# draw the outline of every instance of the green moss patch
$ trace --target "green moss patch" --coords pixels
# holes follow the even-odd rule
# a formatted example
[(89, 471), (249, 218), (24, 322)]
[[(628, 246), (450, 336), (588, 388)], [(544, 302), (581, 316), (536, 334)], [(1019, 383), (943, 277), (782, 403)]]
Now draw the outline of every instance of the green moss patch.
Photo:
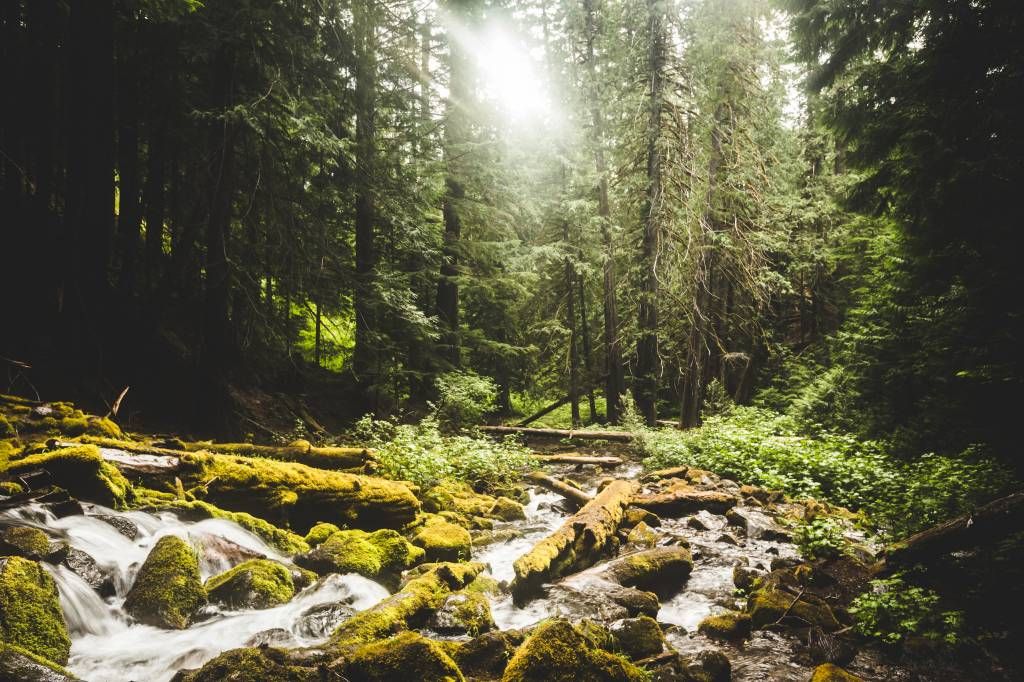
[(125, 610), (137, 620), (143, 623), (169, 629), (185, 629), (195, 612), (207, 602), (207, 596), (200, 579), (197, 555), (191, 546), (176, 536), (165, 536), (159, 540), (150, 553), (140, 570), (124, 604)]
[(431, 515), (412, 538), (412, 543), (425, 551), (427, 560), (432, 561), (459, 561), (466, 560), (470, 557), (472, 541), (469, 531), (439, 516)]
[(67, 663), (70, 649), (70, 640), (60, 603), (56, 586), (52, 578), (38, 563), (19, 557), (0, 557), (0, 641), (23, 648), (31, 653), (62, 665)]
[(305, 536), (305, 541), (312, 547), (322, 544), (325, 541), (333, 534), (341, 530), (335, 524), (321, 522), (313, 526)]
[(298, 665), (290, 659), (288, 652), (269, 647), (233, 649), (223, 653), (196, 670), (179, 673), (174, 679), (180, 682), (222, 682), (226, 680), (233, 682), (320, 682), (321, 676), (315, 668)]
[(268, 608), (288, 602), (295, 595), (295, 587), (290, 569), (281, 564), (267, 559), (254, 559), (242, 563), (208, 580), (205, 587), (210, 600), (235, 609), (259, 609)]
[(296, 564), (322, 575), (328, 573), (355, 573), (396, 586), (400, 573), (424, 558), (424, 550), (410, 544), (395, 530), (383, 529), (370, 533), (359, 530), (336, 531), (318, 546), (309, 552), (295, 557)]
[(263, 519), (244, 512), (227, 511), (207, 502), (199, 500), (180, 500), (172, 495), (155, 491), (140, 491), (139, 500), (143, 502), (142, 507), (153, 510), (166, 510), (173, 511), (196, 518), (217, 518), (231, 521), (241, 526), (284, 554), (291, 555), (308, 551), (309, 545), (301, 536), (279, 527)]
[(9, 463), (5, 473), (10, 477), (36, 469), (45, 469), (50, 473), (55, 483), (77, 498), (119, 508), (125, 507), (128, 502), (135, 498), (131, 485), (116, 467), (104, 461), (97, 446), (84, 445), (29, 456)]
[(369, 644), (357, 650), (350, 659), (345, 676), (352, 682), (393, 682), (397, 680), (417, 680), (425, 682), (462, 682), (464, 678), (457, 665), (438, 643), (433, 642), (414, 632), (404, 632), (388, 640)]
[(648, 674), (624, 659), (597, 648), (567, 621), (558, 618), (543, 623), (536, 628), (518, 649), (510, 661), (501, 679), (505, 682), (646, 682)]
[(829, 632), (839, 629), (840, 625), (829, 607), (818, 597), (804, 593), (799, 597), (769, 585), (754, 592), (748, 597), (747, 611), (750, 615), (752, 629), (759, 629), (777, 622), (798, 627), (818, 626)]
[(749, 615), (741, 612), (728, 612), (722, 614), (709, 616), (701, 621), (698, 626), (698, 632), (712, 639), (728, 641), (737, 641), (749, 637), (751, 633), (751, 619)]
[(37, 528), (20, 526), (6, 528), (0, 536), (0, 554), (14, 555), (36, 560), (41, 559), (49, 553), (50, 542), (48, 536), (41, 530)]

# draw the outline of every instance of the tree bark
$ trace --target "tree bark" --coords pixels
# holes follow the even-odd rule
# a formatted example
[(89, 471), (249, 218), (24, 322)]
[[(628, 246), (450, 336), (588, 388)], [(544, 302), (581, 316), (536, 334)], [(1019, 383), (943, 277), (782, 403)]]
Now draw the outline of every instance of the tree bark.
[(587, 313), (584, 280), (581, 274), (577, 278), (578, 282), (580, 314), (580, 322), (582, 342), (584, 375), (584, 382), (587, 388), (588, 408), (588, 424), (594, 424), (597, 419), (597, 413), (593, 385), (594, 378), (593, 373), (592, 345), (589, 322)]
[(540, 472), (532, 472), (526, 475), (526, 479), (536, 484), (562, 496), (577, 509), (581, 508), (590, 502), (592, 498), (584, 492), (570, 485), (545, 474)]

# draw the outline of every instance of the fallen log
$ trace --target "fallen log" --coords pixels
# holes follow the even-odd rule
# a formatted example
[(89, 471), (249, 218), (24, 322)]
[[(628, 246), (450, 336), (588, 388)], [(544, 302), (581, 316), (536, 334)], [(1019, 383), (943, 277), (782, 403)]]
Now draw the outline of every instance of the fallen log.
[(624, 511), (637, 488), (633, 481), (615, 480), (575, 514), (565, 521), (559, 529), (539, 542), (529, 551), (514, 562), (515, 577), (511, 585), (514, 600), (519, 604), (523, 604), (539, 591), (543, 584), (566, 574), (589, 567), (601, 558), (622, 521)]
[(534, 471), (526, 475), (527, 479), (532, 482), (545, 488), (561, 495), (578, 509), (590, 502), (592, 498), (584, 492), (568, 484), (553, 478), (543, 473)]
[(550, 413), (569, 402), (572, 398), (568, 395), (543, 408), (518, 423), (517, 426), (524, 427), (536, 420)]
[(547, 454), (533, 453), (533, 458), (545, 463), (560, 464), (593, 465), (619, 465), (623, 463), (623, 458), (612, 456), (599, 456), (583, 455), (575, 453), (551, 454)]
[(218, 443), (202, 441), (196, 442), (184, 443), (185, 449), (192, 452), (204, 451), (208, 452), (266, 458), (290, 462), (295, 462), (322, 469), (335, 470), (356, 469), (362, 467), (373, 459), (372, 450), (358, 447), (316, 447), (305, 441), (296, 441), (288, 445), (282, 446), (259, 445), (247, 443)]
[(478, 427), (481, 432), (502, 435), (509, 435), (507, 434), (541, 437), (563, 438), (573, 440), (604, 440), (622, 442), (631, 442), (635, 436), (632, 432), (589, 430), (582, 431), (559, 429), (521, 427), (515, 426), (485, 426)]
[(928, 563), (937, 558), (955, 551), (998, 540), (1024, 526), (1024, 490), (992, 501), (969, 513), (929, 528), (887, 548), (882, 564), (878, 569), (885, 573), (918, 563)]
[(145, 444), (102, 437), (82, 436), (79, 442), (52, 440), (47, 443), (51, 448), (63, 448), (78, 447), (85, 443), (97, 446), (103, 459), (111, 463), (124, 473), (148, 476), (156, 475), (158, 476), (176, 474), (180, 468), (180, 457), (182, 452)]
[(706, 510), (716, 514), (722, 514), (736, 505), (739, 500), (734, 496), (724, 492), (696, 490), (679, 490), (673, 491), (635, 496), (632, 501), (633, 505), (662, 516), (676, 517), (702, 510)]

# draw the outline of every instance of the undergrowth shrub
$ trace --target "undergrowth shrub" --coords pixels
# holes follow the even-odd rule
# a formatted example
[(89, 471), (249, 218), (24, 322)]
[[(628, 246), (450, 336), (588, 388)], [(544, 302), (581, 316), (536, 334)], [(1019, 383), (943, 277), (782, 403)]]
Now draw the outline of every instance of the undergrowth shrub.
[(495, 408), (498, 390), (496, 385), (490, 378), (467, 372), (448, 372), (438, 377), (435, 384), (438, 392), (438, 399), (434, 407), (437, 420), (445, 428), (452, 431), (479, 424), (484, 416)]
[(996, 496), (1012, 485), (1012, 476), (1003, 466), (969, 451), (956, 458), (929, 454), (908, 462), (889, 455), (882, 443), (824, 430), (810, 437), (795, 418), (762, 408), (736, 407), (723, 414), (707, 418), (702, 427), (685, 431), (668, 429), (649, 430), (633, 424), (639, 435), (638, 442), (646, 456), (645, 465), (652, 469), (686, 464), (710, 470), (738, 481), (780, 489), (795, 497), (812, 497), (866, 512), (879, 529), (895, 534), (914, 532)]
[(802, 556), (808, 559), (824, 559), (838, 557), (844, 553), (848, 544), (843, 534), (843, 527), (837, 520), (822, 516), (797, 526), (794, 535), (794, 540), (800, 551)]
[(908, 636), (920, 636), (955, 644), (960, 641), (963, 623), (963, 612), (953, 610), (940, 610), (940, 595), (929, 589), (908, 583), (903, 574), (898, 573), (890, 578), (870, 581), (871, 589), (855, 599), (848, 610), (855, 618), (857, 632), (889, 644), (897, 644)]
[(471, 435), (452, 435), (444, 433), (436, 419), (430, 416), (417, 424), (399, 424), (366, 416), (357, 423), (354, 436), (375, 450), (382, 474), (395, 480), (409, 480), (422, 487), (429, 488), (446, 479), (464, 481), (483, 488), (518, 481), (526, 468), (536, 465), (529, 450), (511, 439), (496, 441), (486, 437)]

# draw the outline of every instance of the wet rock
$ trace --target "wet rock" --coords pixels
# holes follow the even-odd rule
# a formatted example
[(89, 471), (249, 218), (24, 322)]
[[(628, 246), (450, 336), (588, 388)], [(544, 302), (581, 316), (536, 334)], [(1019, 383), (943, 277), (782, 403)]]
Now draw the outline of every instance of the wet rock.
[(788, 542), (792, 540), (791, 534), (776, 523), (769, 515), (757, 510), (744, 507), (738, 507), (728, 511), (725, 516), (730, 524), (743, 530), (746, 536), (751, 539), (757, 539), (769, 541)]
[(639, 682), (648, 678), (645, 672), (624, 660), (596, 647), (567, 621), (560, 619), (552, 619), (540, 624), (520, 646), (510, 661), (502, 677), (502, 682), (531, 682), (543, 680), (549, 682), (568, 682), (587, 680), (601, 680), (605, 682)]
[(60, 563), (72, 571), (91, 587), (104, 597), (112, 596), (115, 592), (115, 587), (112, 577), (103, 571), (92, 556), (81, 550), (69, 547)]
[(404, 632), (390, 639), (366, 645), (356, 651), (352, 656), (346, 667), (345, 677), (352, 682), (393, 682), (397, 680), (421, 680), (425, 682), (441, 682), (447, 680), (460, 682), (464, 679), (457, 665), (440, 645), (427, 639), (415, 632)]
[(632, 587), (653, 592), (660, 598), (664, 599), (679, 591), (686, 582), (693, 567), (693, 561), (689, 548), (674, 546), (672, 547), (660, 547), (619, 558), (609, 563), (603, 573), (609, 579), (625, 587)]
[(501, 542), (506, 542), (523, 536), (523, 531), (516, 528), (504, 528), (495, 530), (484, 530), (471, 532), (472, 546), (477, 548)]
[(464, 590), (455, 593), (449, 594), (428, 621), (428, 627), (440, 633), (447, 634), (469, 634), (473, 636), (492, 630), (495, 626), (491, 611), (489, 601), (482, 593)]
[(626, 542), (627, 548), (638, 549), (648, 549), (653, 547), (657, 544), (658, 536), (645, 522), (642, 521), (631, 530), (626, 537)]
[(412, 538), (412, 544), (426, 552), (426, 561), (463, 561), (469, 559), (472, 545), (472, 540), (468, 530), (437, 516), (431, 516), (424, 525)]
[(862, 678), (848, 672), (842, 668), (832, 664), (824, 664), (819, 666), (815, 669), (811, 678), (810, 682), (863, 682)]
[(488, 511), (487, 516), (508, 522), (519, 520), (525, 520), (526, 516), (523, 506), (517, 502), (506, 497), (498, 497)]
[(497, 631), (486, 633), (459, 645), (451, 655), (464, 675), (472, 677), (489, 679), (500, 678), (516, 649), (523, 641), (523, 636), (516, 631)]
[(737, 641), (749, 637), (751, 633), (751, 619), (749, 615), (739, 612), (727, 612), (722, 614), (709, 616), (701, 621), (698, 627), (698, 632), (712, 639), (728, 641)]
[(803, 563), (800, 559), (789, 557), (779, 557), (771, 560), (770, 565), (771, 572), (795, 568)]
[(35, 561), (41, 560), (50, 553), (50, 541), (48, 535), (38, 528), (26, 526), (13, 526), (4, 529), (0, 537), (0, 555), (21, 556)]
[(712, 649), (699, 652), (693, 656), (686, 659), (685, 669), (696, 682), (729, 682), (731, 678), (731, 665), (729, 659), (720, 651)]
[(319, 545), (326, 541), (333, 534), (342, 531), (336, 524), (321, 522), (316, 524), (309, 530), (304, 539), (312, 547)]
[(295, 627), (297, 634), (302, 637), (309, 639), (321, 639), (325, 638), (342, 622), (354, 614), (355, 610), (349, 604), (339, 603), (330, 603), (311, 607), (301, 614)]
[(175, 536), (164, 536), (154, 546), (140, 570), (124, 604), (125, 611), (142, 623), (168, 629), (183, 629), (187, 627), (192, 617), (207, 601), (206, 593), (200, 580), (198, 558), (191, 546)]
[(94, 517), (114, 527), (120, 533), (130, 540), (136, 540), (139, 535), (138, 525), (126, 517), (113, 515), (97, 515)]
[(748, 597), (747, 610), (750, 615), (753, 629), (759, 629), (780, 621), (784, 625), (799, 627), (817, 626), (828, 632), (833, 632), (841, 627), (828, 605), (818, 597), (808, 594), (792, 594), (769, 585), (757, 590)]
[(764, 575), (763, 572), (743, 566), (734, 566), (732, 576), (735, 587), (746, 592), (752, 589), (756, 580)]
[(1, 557), (0, 562), (0, 642), (19, 647), (29, 653), (62, 665), (67, 663), (70, 649), (70, 640), (65, 620), (59, 601), (57, 588), (53, 579), (38, 563), (21, 557)]
[(661, 524), (661, 519), (655, 514), (647, 510), (631, 506), (626, 509), (623, 515), (622, 527), (627, 528), (632, 528), (642, 522), (651, 527), (659, 527)]
[(693, 516), (688, 519), (686, 524), (688, 528), (695, 530), (702, 531), (706, 531), (710, 528), (697, 516)]
[(292, 579), (296, 592), (298, 592), (315, 583), (318, 577), (315, 572), (296, 566), (287, 566)]
[(610, 632), (616, 643), (616, 648), (634, 661), (661, 653), (665, 646), (665, 637), (658, 623), (652, 618), (648, 616), (642, 616), (637, 618), (623, 619), (612, 622), (609, 626)]
[(812, 660), (817, 664), (830, 663), (841, 666), (849, 664), (854, 658), (856, 654), (856, 648), (851, 642), (841, 637), (827, 633), (821, 627), (813, 627), (808, 632), (807, 641), (808, 650)]
[(650, 472), (644, 474), (641, 480), (645, 482), (652, 481), (656, 481), (668, 478), (684, 478), (690, 468), (684, 465), (675, 467), (657, 470)]
[(210, 533), (193, 533), (192, 538), (200, 548), (199, 554), (202, 567), (206, 573), (218, 573), (240, 563), (255, 559), (262, 559), (267, 558), (263, 554), (252, 550), (240, 544), (218, 535)]
[(716, 538), (715, 542), (735, 546), (739, 546), (740, 542), (736, 537), (729, 533), (722, 533)]
[(209, 579), (205, 586), (210, 601), (221, 604), (231, 609), (261, 609), (273, 607), (287, 602), (295, 595), (295, 589), (291, 574), (288, 568), (274, 561), (263, 559), (254, 559), (245, 562)]
[(57, 518), (64, 518), (72, 516), (83, 515), (85, 512), (81, 503), (77, 500), (71, 497), (66, 491), (61, 488), (53, 488), (52, 491), (40, 497), (36, 498), (36, 502), (42, 505), (42, 507), (51, 513)]
[(282, 628), (274, 628), (255, 633), (245, 644), (246, 647), (276, 647), (283, 648), (296, 647), (298, 643), (294, 636), (289, 630)]
[(271, 647), (233, 649), (223, 653), (196, 670), (179, 671), (170, 682), (223, 682), (227, 680), (234, 682), (266, 682), (270, 681), (295, 682), (319, 682), (322, 678), (317, 668), (300, 665), (298, 661), (293, 660), (289, 652)]
[(77, 679), (65, 670), (51, 661), (36, 655), (18, 646), (0, 642), (0, 680), (8, 680), (22, 682), (71, 682)]
[(395, 586), (402, 571), (414, 565), (424, 556), (424, 550), (413, 546), (396, 531), (387, 528), (370, 533), (359, 530), (348, 530), (335, 532), (327, 540), (308, 552), (294, 557), (294, 564), (322, 575), (329, 573), (355, 573)]

